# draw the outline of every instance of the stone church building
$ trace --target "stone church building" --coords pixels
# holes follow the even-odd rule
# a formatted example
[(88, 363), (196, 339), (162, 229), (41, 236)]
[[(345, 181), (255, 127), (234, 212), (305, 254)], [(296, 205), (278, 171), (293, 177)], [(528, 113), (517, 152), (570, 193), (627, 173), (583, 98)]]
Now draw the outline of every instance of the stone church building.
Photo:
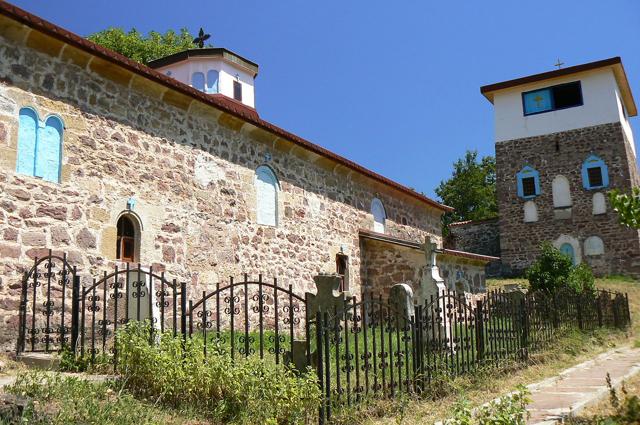
[(640, 186), (634, 139), (628, 119), (638, 114), (621, 59), (617, 57), (483, 86), (480, 92), (494, 105), (496, 172), (499, 218), (477, 222), (454, 223), (451, 228), (453, 246), (501, 257), (501, 264), (492, 264), (487, 271), (494, 274), (520, 274), (537, 257), (541, 241), (549, 241), (576, 263), (586, 262), (598, 275), (621, 274), (640, 277), (640, 240), (638, 231), (619, 224), (617, 213), (612, 210), (606, 193), (613, 189), (629, 193), (632, 187)]
[(313, 276), (324, 271), (343, 275), (344, 289), (359, 295), (366, 289), (383, 292), (396, 283), (410, 283), (419, 297), (440, 273), (449, 287), (475, 292), (484, 289), (484, 265), (495, 258), (442, 248), (441, 217), (450, 208), (262, 119), (256, 107), (256, 80), (259, 65), (225, 48), (193, 49), (156, 60), (146, 67), (0, 0), (0, 226), (0, 341), (5, 342), (15, 337), (21, 273), (49, 249), (65, 253), (84, 279), (115, 264), (140, 263), (189, 283), (189, 291), (201, 291), (224, 279), (246, 273), (277, 277), (284, 285), (291, 284), (298, 293), (313, 289)]

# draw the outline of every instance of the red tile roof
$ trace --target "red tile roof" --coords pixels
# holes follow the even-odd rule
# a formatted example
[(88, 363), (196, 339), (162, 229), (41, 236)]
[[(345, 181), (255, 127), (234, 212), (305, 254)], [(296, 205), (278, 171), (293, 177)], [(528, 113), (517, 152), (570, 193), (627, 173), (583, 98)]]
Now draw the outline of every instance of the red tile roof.
[(31, 28), (121, 67), (141, 76), (235, 116), (259, 128), (263, 129), (319, 155), (330, 159), (348, 168), (395, 189), (424, 203), (443, 211), (452, 211), (453, 208), (439, 203), (407, 187), (369, 170), (364, 167), (258, 117), (255, 111), (223, 100), (218, 96), (210, 96), (144, 65), (90, 41), (13, 5), (3, 0), (0, 0), (0, 14), (23, 24)]

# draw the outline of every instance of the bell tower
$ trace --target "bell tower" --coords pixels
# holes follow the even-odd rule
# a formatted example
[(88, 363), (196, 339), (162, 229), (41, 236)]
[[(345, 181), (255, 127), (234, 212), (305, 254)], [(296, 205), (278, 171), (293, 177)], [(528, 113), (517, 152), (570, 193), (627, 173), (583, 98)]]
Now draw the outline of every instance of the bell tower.
[(621, 226), (608, 201), (607, 192), (615, 188), (627, 193), (640, 183), (636, 161), (635, 143), (629, 119), (638, 113), (621, 59), (615, 57), (607, 59), (510, 80), (481, 87), (481, 93), (494, 105), (497, 194), (498, 198), (501, 253), (503, 264), (515, 274), (522, 272), (536, 259), (541, 242), (549, 241), (578, 264), (582, 262), (589, 264), (596, 274), (628, 274), (640, 276), (640, 244), (638, 231)]

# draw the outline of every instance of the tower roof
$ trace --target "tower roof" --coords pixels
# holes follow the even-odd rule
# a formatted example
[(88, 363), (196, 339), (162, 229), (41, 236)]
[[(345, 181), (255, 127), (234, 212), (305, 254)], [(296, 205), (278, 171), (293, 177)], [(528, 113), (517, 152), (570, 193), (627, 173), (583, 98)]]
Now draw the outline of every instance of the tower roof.
[(523, 85), (542, 81), (602, 68), (612, 68), (626, 109), (629, 116), (637, 116), (637, 109), (626, 75), (620, 56), (606, 59), (578, 65), (523, 77), (496, 83), (483, 86), (480, 89), (481, 93), (493, 104), (494, 93), (498, 91)]
[(207, 48), (189, 49), (166, 56), (152, 61), (147, 64), (150, 68), (156, 69), (192, 58), (197, 57), (219, 57), (246, 69), (249, 72), (255, 77), (258, 73), (258, 64), (255, 63), (225, 48), (217, 47), (209, 47)]

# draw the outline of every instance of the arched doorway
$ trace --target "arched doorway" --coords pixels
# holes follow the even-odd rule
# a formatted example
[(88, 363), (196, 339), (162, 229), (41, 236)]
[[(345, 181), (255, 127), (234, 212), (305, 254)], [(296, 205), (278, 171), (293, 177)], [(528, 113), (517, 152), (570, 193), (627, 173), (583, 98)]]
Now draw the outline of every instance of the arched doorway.
[(561, 245), (560, 250), (563, 254), (569, 257), (574, 265), (576, 264), (575, 258), (575, 254), (574, 249), (572, 245), (568, 243), (565, 243)]

